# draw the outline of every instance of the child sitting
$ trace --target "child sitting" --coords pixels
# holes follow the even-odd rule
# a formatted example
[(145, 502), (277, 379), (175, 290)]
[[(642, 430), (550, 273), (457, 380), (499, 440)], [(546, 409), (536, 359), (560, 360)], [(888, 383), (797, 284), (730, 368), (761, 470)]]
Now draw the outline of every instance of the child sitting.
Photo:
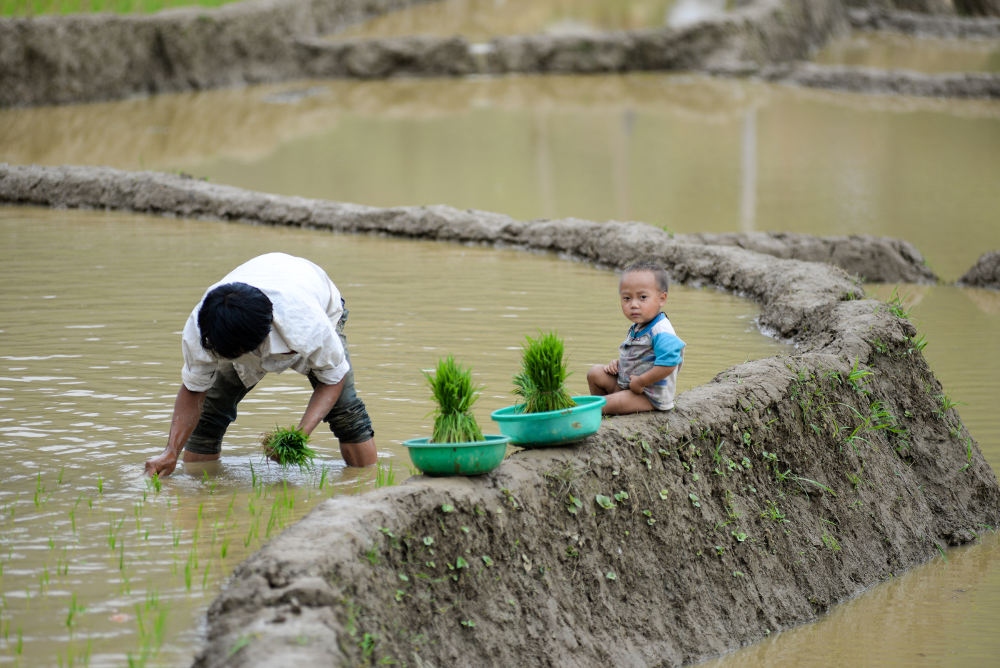
[(665, 270), (654, 263), (639, 262), (626, 267), (620, 279), (619, 290), (623, 314), (632, 324), (623, 343), (619, 347), (620, 357), (606, 365), (594, 365), (586, 375), (591, 395), (606, 396), (607, 402), (602, 410), (602, 414), (623, 414), (654, 410), (669, 410), (673, 408), (677, 373), (682, 364), (685, 342), (677, 337), (669, 320), (661, 310), (668, 297), (669, 280)]

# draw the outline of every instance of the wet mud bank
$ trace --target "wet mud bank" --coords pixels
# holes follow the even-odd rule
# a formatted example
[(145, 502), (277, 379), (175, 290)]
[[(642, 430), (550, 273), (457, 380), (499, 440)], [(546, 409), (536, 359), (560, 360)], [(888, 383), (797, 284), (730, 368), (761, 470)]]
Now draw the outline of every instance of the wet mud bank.
[(422, 75), (541, 73), (606, 73), (654, 70), (697, 70), (741, 62), (768, 63), (802, 59), (847, 27), (846, 13), (839, 0), (752, 0), (727, 14), (686, 27), (559, 35), (543, 34), (501, 37), (474, 45), (463, 38), (415, 37), (375, 39), (323, 40), (302, 40), (303, 48), (308, 50), (306, 65), (310, 76), (349, 76), (363, 78), (382, 77), (395, 74)]
[[(753, 77), (772, 82), (807, 87), (869, 94), (966, 99), (1000, 99), (1000, 75), (974, 72), (931, 74), (899, 69), (887, 70), (861, 67), (822, 65), (799, 61), (762, 65), (746, 63), (740, 65), (715, 68), (714, 73), (727, 76)], [(966, 40), (994, 40), (1000, 38), (1000, 17), (1000, 13), (971, 16), (957, 16), (952, 2), (928, 2), (894, 3), (898, 6), (920, 11), (904, 11), (883, 6), (848, 9), (848, 20), (851, 28), (859, 31), (890, 32), (909, 36)], [(848, 4), (881, 4), (860, 2)]]
[(777, 257), (827, 263), (837, 266), (867, 282), (937, 283), (939, 279), (927, 265), (921, 253), (910, 243), (904, 240), (868, 235), (858, 235), (827, 237), (789, 233), (752, 232), (742, 233), (679, 235), (675, 237), (680, 241), (693, 241), (706, 244), (736, 246)]
[(492, 474), (474, 479), (412, 479), (401, 485), (325, 502), (238, 567), (208, 613), (207, 641), (195, 665), (355, 665), (393, 661), (403, 665), (565, 665), (569, 656), (576, 665), (678, 665), (709, 657), (814, 618), (829, 607), (954, 545), (965, 543), (1000, 520), (1000, 489), (995, 476), (926, 362), (914, 328), (893, 305), (867, 299), (855, 280), (831, 265), (779, 258), (732, 246), (685, 243), (650, 225), (572, 220), (521, 222), (500, 215), (441, 207), (382, 209), (259, 194), (173, 176), (78, 168), (2, 167), (0, 171), (0, 202), (70, 207), (99, 207), (534, 248), (617, 268), (634, 259), (637, 246), (668, 267), (675, 280), (739, 293), (760, 304), (760, 326), (797, 344), (796, 353), (724, 369), (712, 382), (681, 394), (674, 412), (607, 419), (597, 434), (575, 447), (516, 451)]
[(185, 8), (144, 15), (93, 14), (0, 19), (0, 107), (74, 103), (125, 98), (138, 95), (196, 90), (284, 80), (303, 76), (294, 39), (331, 32), (348, 25), (425, 0), (250, 0), (213, 9)]
[(958, 281), (958, 285), (987, 288), (1000, 290), (1000, 251), (991, 251), (982, 255), (977, 261)]
[(875, 282), (937, 283), (919, 251), (904, 240), (866, 235), (823, 237), (785, 233), (754, 233), (675, 235), (640, 222), (596, 222), (573, 219), (521, 221), (502, 214), (440, 206), (381, 208), (311, 199), (264, 194), (186, 177), (154, 172), (131, 172), (107, 168), (78, 166), (48, 167), (0, 164), (0, 203), (76, 208), (102, 208), (189, 217), (207, 217), (275, 225), (312, 227), (342, 232), (380, 233), (477, 243), (511, 245), (575, 255), (583, 259), (615, 266), (623, 263), (616, 256), (606, 257), (600, 245), (606, 241), (619, 248), (623, 233), (639, 241), (654, 232), (659, 243), (667, 245), (714, 245), (739, 247), (780, 258), (830, 263), (843, 269), (857, 279)]
[(919, 37), (949, 38), (958, 39), (993, 39), (1000, 38), (1000, 12), (993, 17), (966, 17), (905, 11), (896, 11), (884, 8), (852, 9), (848, 14), (851, 27), (858, 30), (890, 32)]

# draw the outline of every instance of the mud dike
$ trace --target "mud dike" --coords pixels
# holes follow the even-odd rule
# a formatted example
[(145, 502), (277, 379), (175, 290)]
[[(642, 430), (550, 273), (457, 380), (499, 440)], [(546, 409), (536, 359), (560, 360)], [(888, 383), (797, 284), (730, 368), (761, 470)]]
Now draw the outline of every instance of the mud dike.
[(735, 292), (759, 303), (761, 329), (796, 343), (796, 353), (738, 365), (678, 397), (674, 412), (607, 418), (596, 435), (573, 447), (517, 451), (490, 475), (467, 479), (412, 478), (401, 485), (327, 501), (238, 567), (208, 613), (208, 640), (195, 665), (352, 665), (391, 660), (408, 665), (677, 665), (710, 657), (819, 616), (830, 606), (961, 543), (1000, 521), (1000, 486), (923, 357), (920, 339), (898, 306), (867, 299), (859, 283), (835, 266), (780, 258), (736, 247), (681, 241), (648, 224), (567, 220), (524, 223), (499, 214), (434, 207), (382, 209), (250, 192), (177, 176), (101, 169), (0, 166), (0, 201), (11, 204), (103, 208), (518, 247), (552, 252), (609, 267), (622, 267), (643, 247), (680, 282)]

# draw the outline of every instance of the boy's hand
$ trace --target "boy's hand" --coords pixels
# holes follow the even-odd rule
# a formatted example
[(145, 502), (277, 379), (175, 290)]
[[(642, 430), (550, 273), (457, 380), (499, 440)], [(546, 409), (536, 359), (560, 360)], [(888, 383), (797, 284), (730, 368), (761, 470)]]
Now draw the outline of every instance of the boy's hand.
[(642, 395), (645, 388), (645, 386), (642, 382), (640, 376), (631, 376), (630, 379), (629, 388), (633, 393), (638, 395)]
[(610, 375), (617, 376), (618, 372), (619, 360), (614, 358), (609, 364), (604, 367), (605, 372)]

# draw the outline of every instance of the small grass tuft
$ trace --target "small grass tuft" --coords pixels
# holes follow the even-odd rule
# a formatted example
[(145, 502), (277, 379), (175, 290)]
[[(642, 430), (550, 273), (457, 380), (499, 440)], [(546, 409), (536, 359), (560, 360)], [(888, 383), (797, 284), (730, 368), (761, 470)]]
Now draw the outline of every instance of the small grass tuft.
[(891, 295), (887, 302), (889, 312), (896, 316), (904, 319), (908, 319), (910, 315), (910, 309), (906, 308), (903, 296), (898, 293), (898, 286), (894, 287)]
[(382, 460), (380, 459), (376, 461), (376, 476), (375, 487), (379, 488), (395, 485), (395, 472), (393, 469), (393, 465), (390, 459), (387, 464), (383, 465)]

